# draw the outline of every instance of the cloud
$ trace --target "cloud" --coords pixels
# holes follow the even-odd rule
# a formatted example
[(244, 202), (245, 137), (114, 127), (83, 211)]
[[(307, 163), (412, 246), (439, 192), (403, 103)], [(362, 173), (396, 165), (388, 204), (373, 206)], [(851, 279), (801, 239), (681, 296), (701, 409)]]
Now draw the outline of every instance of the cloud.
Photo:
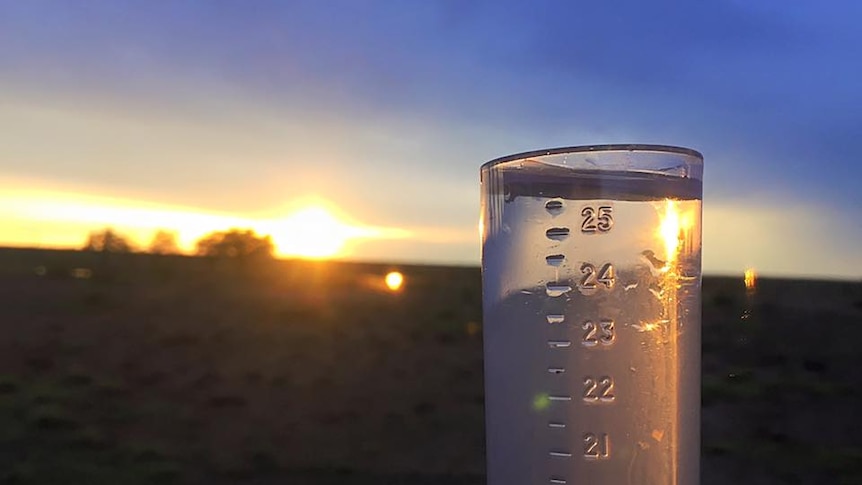
[[(665, 0), (648, 4), (632, 1), (563, 4), (558, 2), (275, 2), (194, 4), (121, 2), (82, 5), (60, 2), (13, 2), (0, 5), (0, 144), (8, 148), (0, 158), (0, 170), (8, 174), (71, 180), (105, 193), (133, 193), (138, 198), (252, 212), (277, 205), (312, 188), (376, 224), (473, 227), (477, 203), (478, 164), (497, 156), (541, 147), (614, 142), (649, 142), (697, 147), (706, 154), (705, 209), (735, 207), (739, 218), (754, 211), (771, 234), (796, 234), (787, 211), (764, 212), (780, 206), (816, 207), (831, 220), (853, 220), (862, 202), (856, 182), (862, 174), (856, 155), (862, 120), (856, 108), (862, 100), (856, 81), (862, 74), (862, 59), (855, 54), (862, 35), (855, 22), (861, 7), (848, 2), (827, 6), (765, 2), (690, 3)], [(735, 248), (733, 239), (715, 234), (722, 247)], [(713, 253), (736, 263), (736, 252)], [(832, 227), (849, 239), (860, 235)], [(769, 251), (757, 256), (773, 262)], [(793, 241), (817, 242), (800, 236)]]

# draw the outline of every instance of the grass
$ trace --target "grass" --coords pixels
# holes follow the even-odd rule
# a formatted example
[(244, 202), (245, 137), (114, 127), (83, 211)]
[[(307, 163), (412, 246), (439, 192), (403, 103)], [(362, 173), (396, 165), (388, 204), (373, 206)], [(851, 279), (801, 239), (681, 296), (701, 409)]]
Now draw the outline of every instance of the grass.
[(89, 386), (81, 386), (81, 381), (94, 382), (95, 378), (81, 379), (81, 374), (72, 374), (79, 377), (74, 379), (30, 376), (27, 380), (4, 376), (0, 382), (7, 383), (15, 382), (14, 391), (0, 394), (0, 475), (0, 483), (41, 484), (73, 484), (120, 483), (124, 484), (169, 483), (180, 478), (181, 467), (161, 453), (148, 448), (142, 449), (112, 437), (113, 429), (101, 419), (111, 412), (109, 406), (102, 405), (96, 410), (91, 399)]
[[(106, 260), (75, 252), (0, 251), (0, 294), (6, 304), (0, 330), (0, 483), (57, 484), (240, 483), (342, 484), (478, 484), (484, 481), (481, 285), (477, 268), (399, 266), (407, 281), (402, 293), (384, 291), (380, 282), (392, 265), (276, 262), (269, 266), (237, 267), (194, 258), (129, 255)], [(857, 344), (862, 338), (861, 284), (761, 279), (755, 297), (746, 294), (740, 279), (704, 278), (703, 347), (703, 485), (724, 484), (734, 477), (768, 477), (777, 483), (862, 483), (856, 414), (862, 407), (860, 374), (846, 371), (862, 366)], [(74, 267), (93, 270), (89, 279), (69, 276)], [(32, 268), (46, 267), (41, 276)]]

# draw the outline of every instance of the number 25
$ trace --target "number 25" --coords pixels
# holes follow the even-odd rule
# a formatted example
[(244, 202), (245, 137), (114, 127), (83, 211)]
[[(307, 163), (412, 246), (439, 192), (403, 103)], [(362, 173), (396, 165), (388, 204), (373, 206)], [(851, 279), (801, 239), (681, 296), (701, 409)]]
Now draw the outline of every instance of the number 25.
[(613, 218), (613, 207), (609, 206), (599, 206), (597, 210), (593, 207), (587, 206), (582, 209), (581, 214), (584, 218), (581, 228), (582, 233), (609, 232), (614, 223)]

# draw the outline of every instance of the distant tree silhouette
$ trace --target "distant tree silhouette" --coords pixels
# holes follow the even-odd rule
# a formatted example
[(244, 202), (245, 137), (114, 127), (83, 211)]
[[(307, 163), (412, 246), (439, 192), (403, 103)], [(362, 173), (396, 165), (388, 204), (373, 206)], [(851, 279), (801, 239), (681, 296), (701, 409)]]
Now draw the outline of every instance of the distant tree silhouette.
[(92, 231), (89, 235), (86, 243), (83, 249), (89, 251), (108, 253), (127, 253), (133, 250), (132, 246), (126, 237), (119, 234), (111, 228), (106, 228), (98, 231)]
[(165, 230), (158, 230), (155, 234), (149, 246), (149, 252), (155, 254), (177, 254), (180, 252), (177, 241), (177, 233)]
[(272, 257), (274, 247), (270, 236), (257, 236), (253, 230), (231, 229), (230, 230), (213, 232), (202, 238), (197, 243), (197, 254), (204, 256), (238, 259), (265, 258)]

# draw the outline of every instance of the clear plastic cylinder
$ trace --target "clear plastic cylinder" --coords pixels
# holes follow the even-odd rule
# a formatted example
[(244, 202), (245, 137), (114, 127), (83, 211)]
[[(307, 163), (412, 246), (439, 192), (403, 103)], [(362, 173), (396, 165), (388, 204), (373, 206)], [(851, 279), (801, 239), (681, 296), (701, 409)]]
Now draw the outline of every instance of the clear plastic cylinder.
[(690, 149), (648, 145), (607, 145), (546, 150), (509, 156), (486, 163), (481, 168), (482, 209), (481, 213), (487, 455), (488, 484), (692, 485), (699, 482), (700, 422), (701, 242), (702, 155)]

